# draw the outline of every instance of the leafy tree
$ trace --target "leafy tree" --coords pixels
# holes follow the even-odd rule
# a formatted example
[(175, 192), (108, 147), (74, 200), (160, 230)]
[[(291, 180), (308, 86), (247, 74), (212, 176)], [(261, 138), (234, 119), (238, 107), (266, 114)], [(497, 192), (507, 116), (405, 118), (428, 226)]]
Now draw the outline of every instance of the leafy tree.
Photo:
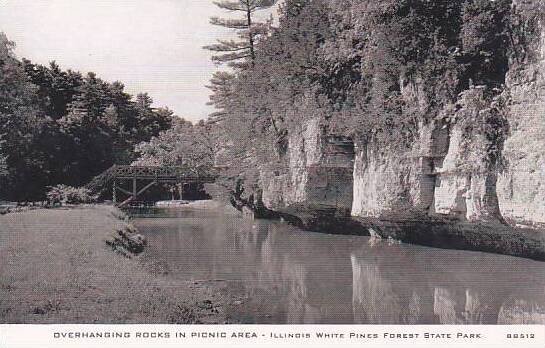
[(158, 166), (174, 166), (185, 167), (189, 170), (196, 173), (205, 174), (209, 173), (214, 164), (214, 156), (216, 145), (215, 129), (210, 123), (201, 122), (195, 125), (183, 119), (176, 121), (173, 128), (163, 132), (158, 137), (153, 137), (150, 141), (142, 143), (136, 146), (135, 151), (140, 155), (135, 165)]
[(467, 66), (467, 71), (466, 76), (478, 84), (493, 84), (498, 85), (503, 83), (508, 67), (508, 49), (510, 44), (509, 37), (509, 25), (511, 6), (511, 0), (499, 0), (495, 1), (483, 0), (474, 0), (464, 3), (462, 15), (463, 23), (461, 35), (464, 56), (462, 62)]
[(0, 137), (0, 179), (7, 176), (9, 174), (7, 164), (7, 157), (5, 153), (4, 152), (3, 147), (6, 141), (1, 139), (4, 137)]
[(212, 86), (214, 93), (212, 101), (225, 121), (218, 123), (224, 133), (222, 140), (225, 164), (231, 168), (233, 178), (243, 177), (247, 180), (258, 178), (260, 169), (274, 162), (275, 171), (286, 163), (287, 134), (299, 124), (311, 118), (319, 118), (328, 131), (349, 135), (359, 140), (372, 139), (379, 140), (386, 146), (408, 146), (417, 137), (419, 124), (441, 117), (448, 108), (455, 104), (461, 94), (471, 83), (501, 86), (508, 67), (508, 23), (511, 0), (463, 0), (448, 1), (410, 0), (388, 0), (382, 1), (360, 0), (287, 0), (282, 2), (278, 27), (274, 27), (255, 44), (253, 64), (224, 75), (215, 74)]
[(268, 37), (257, 45), (255, 65), (248, 69), (240, 71), (236, 74), (236, 79), (231, 79), (228, 94), (233, 97), (223, 105), (228, 114), (242, 119), (236, 120), (225, 126), (231, 127), (233, 132), (240, 132), (235, 141), (244, 141), (245, 129), (249, 128), (247, 136), (252, 137), (256, 129), (261, 135), (270, 132), (281, 141), (285, 138), (287, 130), (290, 126), (289, 122), (298, 120), (290, 120), (285, 111), (311, 91), (326, 88), (327, 80), (319, 50), (329, 34), (327, 8), (327, 2), (318, 0), (307, 6), (308, 1), (298, 1), (290, 0), (281, 7), (280, 27), (272, 31)]
[(173, 114), (171, 110), (162, 108), (160, 109), (152, 109), (153, 99), (146, 93), (138, 94), (134, 105), (135, 113), (135, 127), (131, 130), (138, 141), (136, 142), (146, 141), (151, 137), (158, 134), (162, 131), (170, 128), (172, 124)]
[(48, 67), (40, 65), (34, 64), (29, 60), (23, 59), (22, 63), (26, 73), (32, 83), (38, 87), (37, 95), (38, 95), (40, 106), (45, 112), (49, 116), (56, 120), (67, 114), (68, 106), (72, 101), (74, 97), (78, 94), (78, 90), (84, 83), (83, 77), (80, 73), (69, 70), (64, 72), (57, 63), (53, 61)]
[(208, 105), (212, 105), (218, 110), (209, 115), (209, 119), (218, 122), (223, 120), (227, 114), (226, 110), (229, 106), (236, 98), (233, 91), (233, 83), (236, 76), (235, 74), (224, 71), (219, 71), (214, 73), (210, 83), (206, 87), (210, 89), (212, 93)]
[(7, 175), (0, 189), (0, 195), (9, 198), (8, 191), (17, 192), (21, 197), (26, 198), (31, 196), (33, 191), (37, 189), (48, 180), (48, 154), (38, 144), (46, 139), (50, 122), (45, 118), (37, 106), (36, 89), (29, 81), (24, 70), (13, 54), (14, 43), (8, 40), (4, 34), (0, 32), (0, 136), (3, 141), (2, 152), (4, 172), (7, 171)]
[(144, 94), (134, 99), (125, 92), (123, 84), (117, 82), (111, 83), (101, 80), (93, 72), (84, 76), (78, 72), (64, 71), (54, 62), (47, 66), (35, 64), (28, 60), (19, 61), (13, 54), (14, 43), (10, 42), (4, 34), (0, 34), (0, 162), (1, 171), (0, 198), (16, 200), (44, 199), (46, 187), (61, 184), (76, 186), (83, 184), (115, 163), (131, 163), (135, 157), (133, 150), (135, 145), (150, 138), (171, 127), (173, 115), (170, 110), (152, 108), (152, 99)]

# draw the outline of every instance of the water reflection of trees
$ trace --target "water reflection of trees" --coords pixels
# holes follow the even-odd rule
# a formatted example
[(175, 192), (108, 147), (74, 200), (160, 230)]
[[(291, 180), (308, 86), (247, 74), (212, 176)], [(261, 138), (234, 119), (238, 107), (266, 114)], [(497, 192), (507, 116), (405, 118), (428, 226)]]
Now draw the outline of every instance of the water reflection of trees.
[[(303, 233), (290, 226), (282, 224), (274, 224), (264, 221), (255, 221), (251, 230), (238, 231), (239, 238), (244, 239), (245, 253), (255, 256), (256, 277), (254, 282), (247, 287), (248, 295), (254, 302), (267, 303), (269, 308), (263, 308), (264, 313), (276, 313), (276, 319), (273, 315), (270, 321), (274, 322), (279, 320), (286, 323), (352, 323), (351, 302), (351, 274), (350, 263), (346, 256), (351, 246), (348, 238), (337, 238), (321, 234)], [(262, 317), (257, 321), (264, 321)]]
[(543, 264), (533, 261), (490, 254), (443, 250), (381, 242), (371, 245), (365, 237), (333, 236), (304, 232), (285, 224), (221, 216), (204, 216), (196, 214), (169, 220), (151, 219), (138, 227), (150, 237), (150, 257), (167, 265), (170, 276), (196, 280), (224, 279), (247, 299), (240, 309), (248, 322), (267, 323), (326, 323), (393, 324), (484, 324), (545, 323)]

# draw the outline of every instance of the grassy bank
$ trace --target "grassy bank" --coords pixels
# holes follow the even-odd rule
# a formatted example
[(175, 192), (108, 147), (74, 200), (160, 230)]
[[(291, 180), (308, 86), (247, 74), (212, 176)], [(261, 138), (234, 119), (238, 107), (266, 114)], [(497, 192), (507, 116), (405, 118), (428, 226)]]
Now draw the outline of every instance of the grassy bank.
[(143, 266), (138, 257), (127, 259), (113, 252), (104, 242), (115, 229), (124, 227), (125, 222), (119, 219), (116, 211), (113, 207), (97, 206), (93, 207), (62, 209), (43, 209), (0, 216), (0, 323), (219, 323), (230, 322), (225, 312), (232, 300), (216, 283), (194, 283), (171, 280)]

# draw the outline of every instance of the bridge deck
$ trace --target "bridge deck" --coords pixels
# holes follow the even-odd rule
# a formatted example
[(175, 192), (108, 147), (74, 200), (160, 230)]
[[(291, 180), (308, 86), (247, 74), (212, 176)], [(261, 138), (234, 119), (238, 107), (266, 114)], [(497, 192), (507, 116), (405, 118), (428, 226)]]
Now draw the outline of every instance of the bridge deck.
[(116, 166), (111, 168), (111, 172), (110, 174), (112, 178), (121, 179), (152, 179), (164, 182), (195, 182), (210, 183), (215, 181), (216, 177), (211, 175), (205, 175), (188, 171), (188, 168), (178, 167), (155, 167), (133, 166)]
[[(216, 181), (216, 176), (211, 174), (203, 174), (195, 172), (183, 167), (163, 167), (115, 165), (93, 179), (86, 187), (93, 191), (98, 191), (107, 187), (110, 182), (113, 182), (113, 200), (117, 204), (117, 191), (130, 196), (127, 200), (119, 204), (121, 206), (125, 205), (137, 199), (137, 197), (153, 186), (160, 183), (178, 184), (193, 183), (212, 183)], [(127, 181), (131, 184), (132, 188), (128, 190), (121, 187), (120, 184)], [(138, 189), (138, 181), (146, 185), (142, 188)]]

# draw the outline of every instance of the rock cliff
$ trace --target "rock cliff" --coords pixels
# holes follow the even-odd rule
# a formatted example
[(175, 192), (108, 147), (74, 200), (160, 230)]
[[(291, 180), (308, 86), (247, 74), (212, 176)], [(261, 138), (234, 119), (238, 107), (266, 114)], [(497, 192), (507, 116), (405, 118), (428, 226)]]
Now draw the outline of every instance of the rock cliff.
[(321, 215), (346, 217), (350, 215), (352, 202), (354, 145), (350, 139), (343, 137), (329, 135), (326, 128), (320, 124), (320, 120), (316, 118), (305, 122), (299, 127), (290, 133), (288, 140), (288, 150), (286, 156), (287, 167), (285, 172), (264, 169), (260, 171), (259, 185), (262, 190), (261, 196), (263, 205), (268, 209), (283, 214), (290, 214), (304, 220), (304, 225), (311, 225), (315, 223), (306, 220), (316, 220)]
[[(260, 203), (266, 210), (293, 217), (305, 227), (316, 228), (325, 220), (338, 222), (337, 218), (358, 222), (373, 234), (429, 245), (492, 251), (543, 259), (545, 255), (545, 108), (545, 25), (538, 23), (541, 39), (534, 39), (524, 47), (527, 55), (510, 59), (504, 85), (500, 88), (469, 83), (469, 87), (460, 94), (457, 100), (441, 107), (430, 117), (420, 117), (414, 138), (402, 145), (380, 142), (368, 137), (364, 140), (339, 136), (331, 132), (324, 117), (307, 118), (289, 131), (286, 151), (282, 158), (285, 168), (280, 170), (265, 166), (260, 169), (258, 182)], [(407, 79), (401, 76), (400, 83), (403, 102), (418, 112), (429, 111), (429, 102), (422, 91), (423, 79)], [(543, 5), (538, 1), (515, 1), (513, 6), (518, 6), (523, 21)], [(344, 229), (344, 233), (361, 233), (352, 226)], [(481, 241), (477, 235), (487, 236)]]
[(356, 153), (354, 173), (354, 195), (352, 216), (369, 217), (396, 216), (400, 218), (421, 218), (425, 216), (441, 216), (463, 221), (502, 221), (496, 191), (499, 151), (503, 146), (503, 139), (486, 133), (483, 129), (495, 129), (488, 123), (494, 123), (503, 128), (502, 116), (495, 113), (485, 99), (486, 87), (474, 87), (460, 95), (460, 99), (456, 105), (457, 111), (444, 110), (444, 116), (425, 124), (420, 124), (418, 136), (408, 149), (383, 146), (372, 142), (361, 144)]
[(500, 208), (502, 216), (512, 224), (528, 225), (545, 227), (545, 27), (542, 27), (540, 41), (536, 48), (536, 61), (522, 66), (517, 70), (510, 71), (507, 76), (507, 90), (510, 96), (510, 103), (508, 107), (509, 135), (504, 144), (503, 154), (506, 159), (507, 167), (498, 177), (497, 188)]

